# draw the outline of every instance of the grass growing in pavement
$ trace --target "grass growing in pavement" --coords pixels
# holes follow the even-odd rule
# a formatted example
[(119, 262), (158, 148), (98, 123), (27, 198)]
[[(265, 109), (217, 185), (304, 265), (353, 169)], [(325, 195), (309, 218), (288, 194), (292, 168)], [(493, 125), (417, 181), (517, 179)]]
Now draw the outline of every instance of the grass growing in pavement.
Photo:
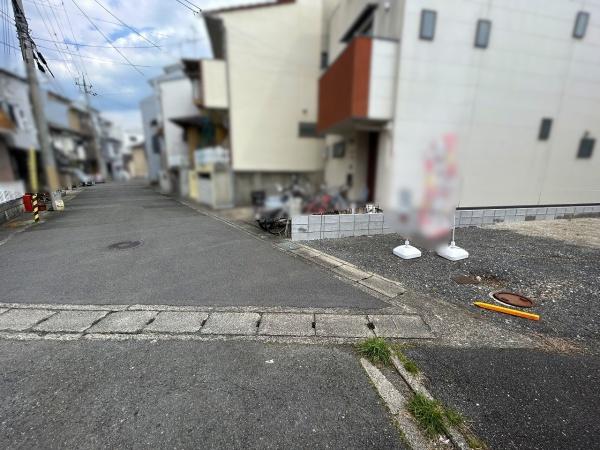
[(404, 354), (402, 350), (403, 350), (404, 346), (400, 345), (396, 345), (393, 349), (396, 355), (402, 364), (404, 368), (408, 372), (413, 375), (417, 375), (420, 371), (416, 363), (409, 358)]
[(435, 400), (429, 399), (422, 394), (416, 393), (412, 398), (408, 404), (408, 408), (424, 431), (430, 437), (434, 437), (441, 434), (447, 434), (447, 425), (456, 426), (460, 425), (465, 421), (457, 411), (450, 409), (446, 409), (442, 404)]
[(374, 363), (380, 363), (387, 366), (391, 361), (391, 351), (383, 338), (370, 338), (356, 345), (357, 352)]

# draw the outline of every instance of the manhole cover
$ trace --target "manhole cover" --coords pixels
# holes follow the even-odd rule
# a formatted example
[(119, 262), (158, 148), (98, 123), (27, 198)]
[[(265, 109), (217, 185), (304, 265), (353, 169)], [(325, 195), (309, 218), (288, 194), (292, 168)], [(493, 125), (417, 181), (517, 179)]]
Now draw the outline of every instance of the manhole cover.
[(134, 248), (140, 246), (142, 243), (142, 241), (136, 241), (124, 241), (115, 243), (108, 246), (109, 249), (112, 249), (121, 250)]
[(508, 292), (497, 292), (492, 294), (493, 297), (500, 302), (508, 305), (527, 308), (534, 306), (534, 302), (530, 299), (526, 297), (519, 294)]

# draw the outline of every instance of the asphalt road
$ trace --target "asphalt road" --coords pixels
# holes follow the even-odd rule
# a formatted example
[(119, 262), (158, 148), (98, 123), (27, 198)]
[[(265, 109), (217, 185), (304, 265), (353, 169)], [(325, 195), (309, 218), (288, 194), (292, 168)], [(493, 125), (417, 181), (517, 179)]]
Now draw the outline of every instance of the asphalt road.
[(0, 341), (0, 448), (90, 449), (101, 448), (340, 448), (373, 449), (402, 448), (398, 432), (355, 356), (346, 348), (234, 342), (140, 342), (74, 341), (68, 342), (20, 341)]
[[(297, 257), (281, 252), (270, 245), (210, 217), (199, 213), (141, 184), (107, 184), (87, 188), (68, 204), (64, 213), (53, 213), (48, 221), (17, 235), (0, 247), (0, 275), (3, 302), (102, 304), (173, 304), (180, 305), (378, 308), (389, 306)], [(122, 250), (109, 249), (111, 245), (123, 241), (142, 241), (141, 247)]]
[(600, 423), (597, 418), (600, 407), (600, 360), (597, 356), (556, 354), (526, 349), (461, 349), (421, 347), (407, 350), (408, 354), (424, 372), (428, 380), (428, 387), (434, 396), (461, 412), (467, 419), (471, 420), (474, 431), (493, 449), (546, 450), (560, 449), (583, 450), (600, 448)]

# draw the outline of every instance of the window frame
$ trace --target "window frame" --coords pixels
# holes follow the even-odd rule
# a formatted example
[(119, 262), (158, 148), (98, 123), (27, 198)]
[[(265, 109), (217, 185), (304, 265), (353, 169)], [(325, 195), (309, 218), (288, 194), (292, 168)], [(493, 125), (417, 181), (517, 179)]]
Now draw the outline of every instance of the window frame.
[(302, 122), (302, 121), (298, 123), (298, 138), (320, 138), (319, 134), (317, 130), (317, 122)]
[(538, 135), (538, 140), (541, 141), (546, 141), (550, 139), (551, 132), (553, 124), (553, 119), (548, 117), (544, 117), (541, 121), (539, 130)]
[[(578, 11), (576, 15), (572, 36), (573, 38), (578, 39), (582, 39), (585, 37), (591, 16), (589, 12), (583, 11)], [(578, 30), (581, 20), (584, 20), (582, 33), (578, 33)]]
[[(422, 9), (421, 12), (420, 18), (419, 35), (419, 39), (428, 41), (432, 41), (435, 39), (435, 35), (437, 23), (437, 11), (429, 9)], [(425, 18), (430, 13), (432, 17), (432, 28), (431, 35), (425, 34), (424, 30)]]
[[(474, 47), (477, 48), (484, 49), (488, 48), (490, 40), (492, 25), (492, 21), (488, 19), (478, 19), (477, 23), (474, 42)], [(483, 25), (488, 25), (487, 34), (485, 42), (481, 43), (479, 41), (480, 33)]]
[(581, 139), (579, 145), (577, 155), (577, 159), (591, 159), (592, 157), (596, 139), (589, 136), (587, 132)]

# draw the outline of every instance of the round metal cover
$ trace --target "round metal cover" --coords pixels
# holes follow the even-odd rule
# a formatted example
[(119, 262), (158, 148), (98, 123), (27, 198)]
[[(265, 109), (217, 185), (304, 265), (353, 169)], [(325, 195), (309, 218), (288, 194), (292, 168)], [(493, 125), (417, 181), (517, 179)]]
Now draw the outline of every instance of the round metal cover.
[(495, 299), (502, 303), (512, 306), (527, 308), (534, 306), (534, 302), (530, 299), (522, 295), (514, 293), (508, 292), (496, 292), (492, 294)]
[(121, 241), (123, 242), (118, 242), (110, 245), (108, 248), (111, 249), (121, 250), (134, 248), (140, 246), (142, 242), (140, 241)]

